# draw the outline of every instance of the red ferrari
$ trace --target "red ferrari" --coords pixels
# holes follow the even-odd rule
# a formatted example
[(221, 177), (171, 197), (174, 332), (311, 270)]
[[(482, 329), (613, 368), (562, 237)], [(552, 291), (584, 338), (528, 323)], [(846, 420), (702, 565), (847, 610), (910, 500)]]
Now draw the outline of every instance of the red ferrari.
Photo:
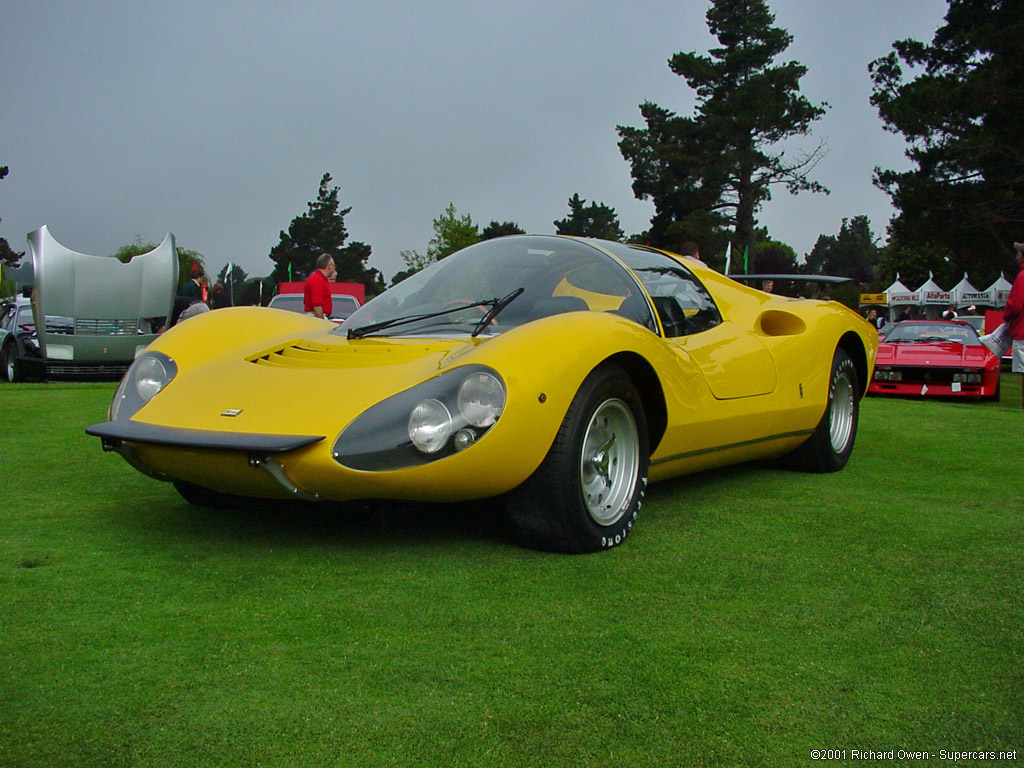
[(899, 395), (999, 398), (1000, 360), (981, 344), (977, 333), (968, 323), (955, 321), (902, 321), (894, 326), (879, 346), (873, 378), (868, 393)]

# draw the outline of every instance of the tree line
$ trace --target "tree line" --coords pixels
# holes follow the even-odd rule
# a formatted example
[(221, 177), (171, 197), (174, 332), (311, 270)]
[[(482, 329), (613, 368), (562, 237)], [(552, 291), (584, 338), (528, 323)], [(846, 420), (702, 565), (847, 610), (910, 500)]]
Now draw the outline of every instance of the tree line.
[[(692, 113), (684, 116), (648, 101), (639, 105), (643, 126), (617, 126), (618, 149), (630, 167), (634, 196), (653, 203), (655, 211), (647, 231), (626, 235), (613, 208), (572, 195), (566, 217), (553, 221), (556, 233), (643, 243), (675, 252), (696, 242), (705, 260), (722, 270), (728, 245), (750, 272), (836, 274), (855, 278), (867, 288), (882, 290), (899, 275), (907, 283), (923, 282), (931, 273), (939, 283), (953, 284), (968, 272), (980, 285), (1013, 268), (1012, 243), (1024, 234), (1024, 123), (1016, 114), (1024, 100), (1024, 83), (1017, 46), (1024, 37), (1024, 4), (1016, 0), (948, 0), (948, 10), (932, 41), (896, 40), (890, 53), (866, 64), (873, 85), (870, 100), (887, 130), (904, 138), (911, 171), (874, 168), (874, 184), (889, 195), (896, 213), (887, 225), (887, 243), (882, 247), (866, 215), (844, 218), (836, 235), (822, 234), (803, 259), (758, 224), (758, 213), (779, 187), (792, 194), (829, 192), (812, 174), (828, 147), (811, 137), (812, 126), (830, 106), (811, 102), (799, 92), (806, 66), (783, 58), (794, 38), (778, 26), (766, 0), (713, 0), (704, 18), (718, 45), (705, 52), (679, 52), (667, 64), (696, 97)], [(329, 173), (323, 174), (316, 199), (292, 222), (268, 255), (274, 267), (269, 277), (252, 280), (236, 265), (225, 265), (217, 279), (248, 300), (281, 281), (305, 279), (322, 251), (334, 255), (340, 280), (363, 283), (371, 294), (384, 290), (384, 275), (368, 265), (372, 247), (349, 239), (338, 189)], [(391, 278), (393, 283), (475, 241), (523, 231), (514, 221), (493, 222), (481, 228), (450, 204), (433, 223), (434, 236), (424, 249), (400, 252), (405, 268)], [(19, 256), (0, 238), (0, 260), (15, 264)], [(183, 277), (192, 261), (203, 261), (199, 252), (182, 250)], [(793, 141), (803, 138), (808, 146), (793, 154)]]

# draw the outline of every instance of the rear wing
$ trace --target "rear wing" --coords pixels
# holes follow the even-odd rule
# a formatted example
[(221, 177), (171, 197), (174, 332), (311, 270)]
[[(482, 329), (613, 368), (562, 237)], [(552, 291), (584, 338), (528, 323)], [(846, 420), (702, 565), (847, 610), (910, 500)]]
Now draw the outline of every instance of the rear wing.
[(790, 297), (835, 300), (855, 311), (859, 308), (860, 289), (856, 279), (847, 277), (822, 275), (782, 274), (746, 274), (727, 276), (734, 281), (750, 284), (754, 287), (776, 294)]

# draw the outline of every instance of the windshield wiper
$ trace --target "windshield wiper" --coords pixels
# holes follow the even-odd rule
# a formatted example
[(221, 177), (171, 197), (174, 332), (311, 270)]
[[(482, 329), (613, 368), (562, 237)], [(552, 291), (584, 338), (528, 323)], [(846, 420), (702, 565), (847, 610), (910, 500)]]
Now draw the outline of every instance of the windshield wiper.
[(494, 301), (490, 308), (478, 322), (473, 331), (471, 337), (476, 337), (489, 324), (495, 319), (495, 317), (524, 292), (524, 288), (520, 287), (503, 297)]
[[(358, 339), (385, 329), (400, 326), (459, 312), (474, 306), (485, 306), (490, 308), (484, 316), (488, 322), (496, 315), (495, 308), (499, 311), (524, 290), (520, 288), (518, 291), (503, 298), (486, 299), (438, 311), (398, 317), (347, 330), (347, 339)], [(477, 331), (473, 333), (474, 337)]]

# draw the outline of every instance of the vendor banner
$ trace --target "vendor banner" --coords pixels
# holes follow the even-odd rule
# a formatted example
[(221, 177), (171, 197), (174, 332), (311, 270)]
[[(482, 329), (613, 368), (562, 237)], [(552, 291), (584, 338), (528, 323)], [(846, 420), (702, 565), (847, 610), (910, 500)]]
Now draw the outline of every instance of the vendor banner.
[(908, 292), (904, 293), (890, 293), (888, 297), (890, 306), (920, 305), (922, 303), (919, 292)]
[(885, 293), (862, 293), (860, 296), (860, 305), (885, 305), (887, 302)]

